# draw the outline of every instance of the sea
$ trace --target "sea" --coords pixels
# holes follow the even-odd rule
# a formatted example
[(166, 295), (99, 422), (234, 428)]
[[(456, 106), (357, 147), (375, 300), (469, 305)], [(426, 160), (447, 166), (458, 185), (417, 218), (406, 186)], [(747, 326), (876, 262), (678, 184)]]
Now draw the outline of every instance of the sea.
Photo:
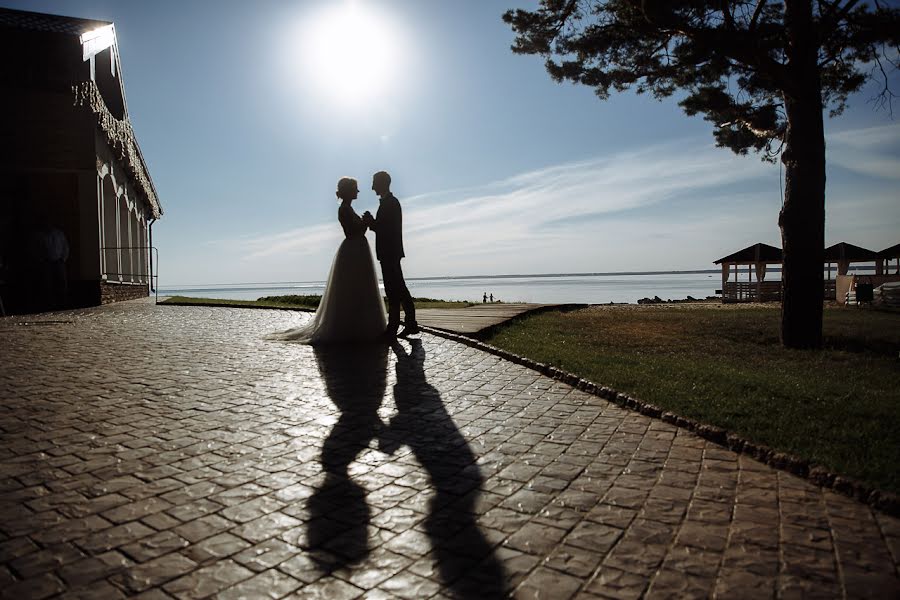
[[(715, 295), (721, 287), (721, 275), (719, 270), (700, 270), (698, 271), (514, 275), (407, 278), (407, 284), (414, 297), (475, 302), (482, 302), (486, 294), (495, 301), (509, 302), (602, 304), (609, 303), (635, 303), (640, 299), (658, 297), (663, 300), (702, 299)], [(322, 294), (325, 281), (309, 281), (160, 287), (159, 296), (181, 296), (228, 299), (253, 300), (266, 296)], [(767, 273), (767, 279), (774, 278)]]

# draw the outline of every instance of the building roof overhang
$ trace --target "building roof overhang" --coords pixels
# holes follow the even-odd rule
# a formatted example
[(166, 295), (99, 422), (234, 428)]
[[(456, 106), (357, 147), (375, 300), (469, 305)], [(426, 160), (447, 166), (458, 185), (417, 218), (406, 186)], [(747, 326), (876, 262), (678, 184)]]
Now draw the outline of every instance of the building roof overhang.
[(75, 104), (83, 106), (87, 104), (94, 115), (98, 127), (105, 135), (110, 146), (117, 149), (131, 171), (138, 186), (146, 197), (154, 218), (159, 218), (163, 212), (158, 196), (131, 125), (126, 101), (115, 28), (113, 22), (10, 9), (0, 7), (0, 27), (77, 37), (82, 49), (82, 61), (91, 61), (93, 77), (93, 59), (99, 53), (109, 49), (111, 53), (111, 63), (112, 75), (117, 81), (123, 109), (123, 119), (116, 119), (107, 106), (93, 79), (78, 83), (74, 86)]

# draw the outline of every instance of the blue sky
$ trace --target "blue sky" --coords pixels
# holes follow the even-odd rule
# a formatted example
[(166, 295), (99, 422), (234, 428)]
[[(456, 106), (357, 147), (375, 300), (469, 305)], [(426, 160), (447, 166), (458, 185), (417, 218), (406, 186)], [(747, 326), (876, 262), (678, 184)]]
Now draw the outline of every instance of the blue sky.
[[(404, 209), (407, 276), (653, 270), (713, 268), (712, 260), (758, 241), (780, 245), (777, 215), (780, 206), (779, 167), (714, 147), (709, 123), (683, 115), (676, 103), (621, 93), (602, 103), (586, 88), (552, 82), (539, 58), (514, 55), (509, 49), (514, 36), (500, 18), (505, 9), (537, 3), (509, 1), (355, 0), (362, 29), (341, 21), (352, 36), (329, 34), (329, 13), (348, 3), (343, 0), (310, 1), (4, 0), (2, 6), (114, 21), (116, 27), (130, 116), (166, 214), (153, 227), (161, 285), (323, 280), (342, 235), (336, 220), (335, 182), (344, 174), (360, 178), (359, 212), (377, 209), (377, 199), (370, 189), (372, 172), (388, 169)], [(876, 91), (871, 86), (852, 99), (847, 113), (827, 122), (828, 168), (826, 243), (846, 241), (878, 250), (900, 242), (900, 122), (866, 102)], [(351, 52), (346, 77), (336, 77), (324, 55)]]

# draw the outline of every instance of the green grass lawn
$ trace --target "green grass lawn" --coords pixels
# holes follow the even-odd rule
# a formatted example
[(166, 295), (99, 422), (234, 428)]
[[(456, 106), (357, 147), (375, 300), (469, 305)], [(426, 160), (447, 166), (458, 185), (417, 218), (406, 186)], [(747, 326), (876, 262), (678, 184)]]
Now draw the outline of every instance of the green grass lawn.
[[(213, 306), (244, 307), (274, 308), (291, 309), (303, 309), (314, 310), (318, 303), (318, 296), (316, 296), (315, 304), (304, 304), (298, 301), (291, 302), (289, 301), (262, 300), (241, 300), (206, 298), (199, 298), (180, 296), (172, 296), (158, 302), (161, 304), (184, 305)], [(305, 298), (299, 296), (295, 298)]]
[(885, 490), (900, 493), (900, 314), (850, 308), (827, 307), (824, 316), (825, 349), (817, 352), (789, 350), (780, 346), (778, 336), (780, 316), (778, 307), (737, 307), (716, 305), (589, 308), (571, 312), (551, 312), (525, 318), (495, 332), (485, 341), (514, 353), (558, 367), (676, 413), (728, 429), (754, 441), (823, 464), (831, 470), (865, 480)]
[[(206, 298), (196, 298), (180, 296), (174, 296), (161, 301), (160, 304), (231, 306), (239, 306), (267, 308), (308, 309), (315, 310), (318, 306), (321, 296), (317, 295), (286, 295), (262, 297), (256, 300), (237, 300)], [(474, 306), (474, 303), (463, 301), (449, 301), (427, 298), (413, 298), (416, 308), (462, 308)]]

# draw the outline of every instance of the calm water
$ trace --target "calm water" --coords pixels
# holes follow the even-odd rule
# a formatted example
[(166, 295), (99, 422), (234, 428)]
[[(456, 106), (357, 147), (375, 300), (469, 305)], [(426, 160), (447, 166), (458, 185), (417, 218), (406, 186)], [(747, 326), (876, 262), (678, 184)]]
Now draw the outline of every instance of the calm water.
[[(598, 303), (621, 302), (634, 303), (641, 298), (657, 296), (664, 299), (704, 298), (715, 294), (715, 290), (722, 287), (719, 272), (703, 273), (568, 275), (509, 277), (445, 278), (411, 279), (407, 281), (413, 296), (452, 300), (480, 302), (484, 293), (493, 294), (495, 300), (507, 302), (561, 303)], [(159, 295), (180, 295), (185, 296), (251, 300), (266, 296), (296, 294), (322, 294), (325, 282), (282, 282), (266, 284), (248, 284), (160, 288)]]

